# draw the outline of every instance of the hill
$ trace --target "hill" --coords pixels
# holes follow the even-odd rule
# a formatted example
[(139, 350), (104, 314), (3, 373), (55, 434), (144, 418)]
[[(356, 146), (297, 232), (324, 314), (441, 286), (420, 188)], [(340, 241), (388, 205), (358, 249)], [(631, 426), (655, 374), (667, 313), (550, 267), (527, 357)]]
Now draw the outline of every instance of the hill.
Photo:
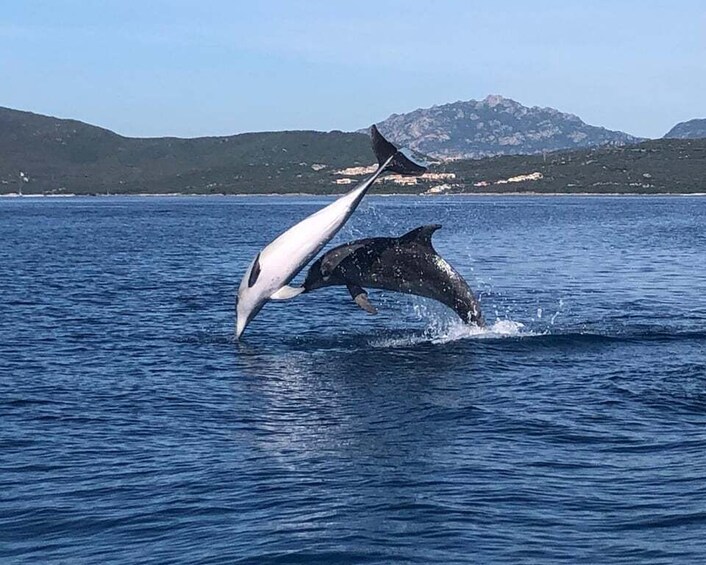
[(207, 137), (190, 139), (170, 138), (127, 138), (104, 129), (73, 120), (60, 119), (0, 107), (0, 193), (18, 192), (21, 188), (24, 193), (172, 193), (270, 192), (284, 190), (294, 192), (323, 192), (333, 189), (320, 164), (328, 168), (368, 163), (373, 159), (368, 137), (358, 133), (299, 131), (285, 132), (249, 133), (224, 137)]
[(706, 138), (706, 119), (693, 119), (688, 121), (677, 123), (671, 130), (665, 134), (664, 138), (695, 139)]
[[(542, 156), (505, 156), (476, 161), (461, 161), (452, 163), (459, 185), (458, 192), (529, 192), (562, 193), (706, 193), (706, 139), (700, 140), (651, 140), (633, 146), (617, 147), (602, 147), (569, 152), (559, 152)], [(457, 191), (453, 187), (447, 191)]]
[[(651, 140), (636, 145), (617, 147), (611, 146), (538, 155), (501, 156), (477, 160), (448, 161), (439, 163), (420, 179), (393, 176), (384, 178), (382, 184), (376, 187), (376, 192), (397, 192), (439, 194), (506, 193), (590, 193), (609, 194), (706, 193), (706, 139), (698, 140)], [(362, 171), (349, 171), (357, 173), (350, 182), (362, 177)], [(346, 171), (339, 171), (339, 178), (345, 178)]]
[(618, 145), (637, 143), (639, 139), (625, 133), (588, 125), (575, 115), (560, 112), (552, 108), (527, 107), (513, 100), (492, 94), (481, 101), (460, 101), (402, 114), (394, 114), (377, 125), (382, 133), (420, 153), (443, 159), (474, 159), (492, 156), (514, 154), (531, 154), (611, 144)]
[[(368, 173), (374, 160), (367, 136), (359, 133), (298, 131), (259, 133), (190, 139), (166, 138), (127, 138), (104, 129), (72, 120), (65, 120), (0, 108), (0, 194), (16, 193), (21, 189), (24, 194), (187, 193), (219, 194), (292, 193), (341, 193)], [(643, 142), (632, 146), (608, 146), (535, 155), (509, 155), (489, 158), (437, 162), (423, 178), (387, 177), (374, 190), (379, 193), (430, 194), (496, 192), (593, 193), (683, 193), (706, 192), (706, 139), (662, 139)]]

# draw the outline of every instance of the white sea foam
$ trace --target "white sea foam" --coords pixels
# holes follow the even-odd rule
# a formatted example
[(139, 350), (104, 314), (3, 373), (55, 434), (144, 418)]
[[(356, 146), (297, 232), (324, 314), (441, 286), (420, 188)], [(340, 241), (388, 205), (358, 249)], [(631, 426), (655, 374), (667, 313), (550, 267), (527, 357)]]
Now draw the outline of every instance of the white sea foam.
[(411, 297), (412, 310), (415, 318), (427, 326), (423, 331), (400, 335), (375, 338), (369, 342), (372, 347), (384, 348), (407, 347), (422, 343), (441, 344), (467, 339), (501, 339), (533, 336), (538, 334), (527, 329), (523, 323), (509, 319), (507, 314), (503, 315), (497, 312), (494, 321), (487, 320), (486, 326), (482, 327), (465, 324), (445, 307), (435, 302), (417, 297)]
[(422, 333), (418, 333), (402, 336), (379, 338), (370, 341), (371, 346), (381, 348), (407, 347), (422, 343), (443, 344), (466, 339), (499, 339), (539, 335), (525, 329), (525, 325), (520, 322), (509, 320), (498, 320), (484, 327), (464, 324), (459, 320), (445, 324), (438, 324), (434, 322)]

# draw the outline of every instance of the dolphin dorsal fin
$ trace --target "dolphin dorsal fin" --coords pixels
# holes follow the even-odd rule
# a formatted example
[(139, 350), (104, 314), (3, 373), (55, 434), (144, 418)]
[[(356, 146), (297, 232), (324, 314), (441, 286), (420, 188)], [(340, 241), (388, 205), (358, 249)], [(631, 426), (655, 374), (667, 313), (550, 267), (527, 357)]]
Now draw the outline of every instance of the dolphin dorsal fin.
[(408, 243), (415, 242), (433, 249), (432, 242), (431, 240), (433, 233), (442, 227), (440, 224), (431, 224), (418, 227), (403, 235), (400, 239), (403, 242)]

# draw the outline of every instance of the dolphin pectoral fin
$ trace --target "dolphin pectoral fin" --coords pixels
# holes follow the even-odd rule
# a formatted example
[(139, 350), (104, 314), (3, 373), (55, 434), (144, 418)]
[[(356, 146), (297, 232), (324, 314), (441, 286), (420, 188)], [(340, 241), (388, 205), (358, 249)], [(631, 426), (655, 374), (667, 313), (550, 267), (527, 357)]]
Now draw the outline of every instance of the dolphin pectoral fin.
[(305, 288), (303, 287), (294, 287), (286, 285), (279, 289), (273, 294), (270, 297), (271, 300), (287, 300), (295, 297), (304, 292)]
[(250, 273), (248, 280), (248, 286), (249, 288), (253, 287), (255, 283), (256, 283), (261, 271), (261, 267), (259, 262), (260, 254), (259, 252), (254, 260), (251, 268)]
[(366, 246), (366, 242), (353, 242), (353, 243), (341, 246), (326, 253), (321, 264), (321, 273), (323, 277), (328, 277), (339, 266), (341, 262), (352, 255), (361, 248)]
[(374, 315), (378, 313), (377, 309), (371, 304), (368, 298), (367, 293), (363, 292), (363, 293), (357, 295), (354, 299), (357, 305), (365, 311), (370, 314)]
[(377, 314), (377, 310), (369, 301), (367, 293), (364, 289), (357, 285), (347, 285), (347, 287), (356, 304), (362, 309), (370, 314)]

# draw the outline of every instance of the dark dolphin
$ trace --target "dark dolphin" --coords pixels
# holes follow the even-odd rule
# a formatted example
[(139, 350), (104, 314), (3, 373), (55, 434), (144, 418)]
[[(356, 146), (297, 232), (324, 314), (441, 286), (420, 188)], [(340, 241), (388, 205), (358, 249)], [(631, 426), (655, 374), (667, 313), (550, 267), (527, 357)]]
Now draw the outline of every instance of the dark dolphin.
[(433, 233), (442, 226), (436, 224), (421, 226), (398, 238), (390, 237), (368, 238), (341, 245), (327, 252), (314, 262), (310, 268), (303, 286), (306, 293), (325, 286), (345, 285), (357, 304), (371, 314), (378, 312), (369, 301), (365, 288), (378, 288), (431, 298), (448, 306), (466, 323), (482, 326), (484, 323), (478, 302), (468, 285), (460, 274), (434, 250), (431, 240)]

